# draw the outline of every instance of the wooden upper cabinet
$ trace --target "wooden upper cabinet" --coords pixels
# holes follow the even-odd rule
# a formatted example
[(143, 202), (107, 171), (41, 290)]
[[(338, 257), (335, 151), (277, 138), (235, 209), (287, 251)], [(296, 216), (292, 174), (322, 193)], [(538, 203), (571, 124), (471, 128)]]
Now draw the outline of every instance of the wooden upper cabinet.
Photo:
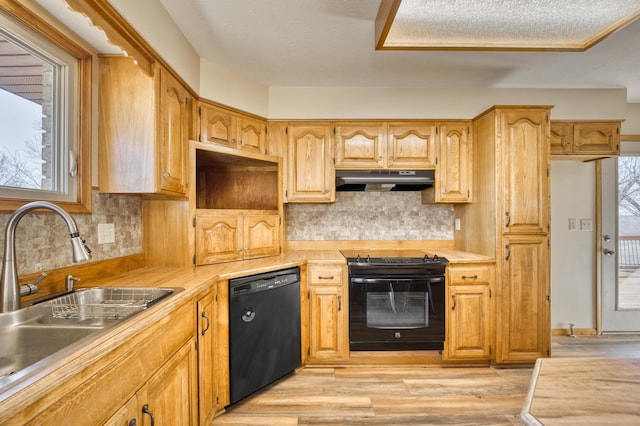
[(186, 88), (164, 68), (155, 63), (152, 68), (153, 74), (149, 75), (129, 57), (100, 57), (99, 97), (99, 120), (98, 124), (99, 142), (99, 187), (102, 192), (119, 193), (140, 193), (185, 196), (187, 188), (187, 147), (191, 117), (191, 98)]
[(611, 123), (607, 122), (584, 122), (580, 123), (576, 122), (574, 125), (574, 152), (577, 154), (612, 154), (619, 155), (620, 122), (615, 122)]
[(540, 233), (544, 234), (548, 233), (550, 204), (549, 155), (549, 112), (547, 108), (524, 108), (499, 111), (499, 121), (501, 140), (500, 146), (502, 174), (502, 187), (498, 198), (502, 200), (502, 208), (497, 211), (501, 217), (503, 233), (518, 233), (525, 234)]
[(288, 155), (287, 160), (287, 202), (335, 202), (335, 171), (333, 160), (332, 126), (327, 123), (303, 124), (295, 124), (287, 126)]
[(389, 123), (388, 128), (388, 167), (396, 169), (404, 168), (411, 169), (435, 169), (435, 154), (437, 131), (437, 123), (401, 123)]
[(573, 151), (573, 123), (569, 122), (556, 122), (552, 121), (550, 127), (550, 155), (556, 155), (560, 154), (562, 155), (571, 154)]
[(385, 127), (383, 123), (349, 122), (337, 122), (335, 125), (335, 140), (336, 168), (353, 169), (363, 168), (366, 169), (380, 169), (386, 166), (387, 145)]
[(187, 175), (187, 154), (189, 117), (188, 110), (190, 102), (188, 92), (178, 81), (165, 70), (161, 68), (159, 72), (160, 78), (160, 120), (158, 132), (160, 136), (159, 141), (160, 190), (182, 194), (186, 193)]
[(616, 120), (612, 121), (551, 121), (551, 141), (550, 146), (552, 158), (557, 159), (574, 159), (585, 160), (616, 156), (620, 154), (620, 131), (621, 121)]
[(464, 203), (471, 202), (472, 156), (472, 148), (470, 130), (470, 123), (460, 122), (462, 123), (443, 123), (440, 127), (440, 138), (438, 150), (438, 163), (436, 169), (435, 186), (434, 190), (435, 202), (448, 203)]
[(203, 142), (214, 143), (233, 148), (264, 154), (266, 151), (266, 121), (244, 115), (204, 102), (200, 102), (199, 112), (200, 118), (200, 123), (199, 127), (200, 131), (199, 139)]

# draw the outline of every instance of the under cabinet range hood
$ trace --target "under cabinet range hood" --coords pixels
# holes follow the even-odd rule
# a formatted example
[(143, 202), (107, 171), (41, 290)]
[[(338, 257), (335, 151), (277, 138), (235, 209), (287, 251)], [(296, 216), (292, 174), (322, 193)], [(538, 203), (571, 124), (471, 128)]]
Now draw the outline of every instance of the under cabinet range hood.
[(336, 191), (421, 191), (434, 185), (434, 170), (336, 170)]

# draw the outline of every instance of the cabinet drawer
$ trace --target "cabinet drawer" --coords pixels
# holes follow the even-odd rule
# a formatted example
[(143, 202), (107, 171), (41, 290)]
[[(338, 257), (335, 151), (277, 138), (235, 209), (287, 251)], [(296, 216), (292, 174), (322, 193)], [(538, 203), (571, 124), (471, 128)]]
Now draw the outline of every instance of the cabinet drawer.
[(468, 266), (458, 268), (449, 268), (448, 273), (449, 276), (448, 285), (461, 285), (467, 284), (471, 285), (478, 284), (485, 284), (490, 283), (492, 268), (487, 266), (480, 266), (476, 267)]
[(309, 268), (309, 282), (312, 284), (333, 284), (342, 283), (343, 267), (335, 267)]

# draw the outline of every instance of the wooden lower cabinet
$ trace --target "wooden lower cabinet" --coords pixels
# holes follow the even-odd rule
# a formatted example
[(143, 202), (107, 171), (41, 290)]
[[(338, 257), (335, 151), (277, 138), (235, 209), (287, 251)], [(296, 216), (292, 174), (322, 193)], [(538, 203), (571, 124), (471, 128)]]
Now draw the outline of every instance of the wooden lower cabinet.
[(447, 321), (447, 330), (445, 347), (442, 357), (446, 360), (489, 360), (492, 356), (492, 349), (494, 332), (493, 327), (493, 290), (495, 279), (495, 266), (488, 265), (450, 265), (447, 269), (447, 299), (446, 303)]
[(310, 265), (308, 270), (309, 290), (309, 334), (310, 346), (308, 358), (310, 362), (322, 361), (326, 362), (347, 360), (349, 356), (348, 322), (347, 274), (346, 265)]
[[(228, 321), (222, 318), (221, 312), (228, 318), (226, 303), (222, 303), (223, 299), (216, 288), (198, 301), (197, 318), (198, 327), (197, 331), (198, 349), (198, 388), (199, 410), (199, 424), (203, 426), (211, 424), (213, 418), (229, 404), (228, 349), (228, 333), (223, 328)], [(223, 281), (221, 285), (228, 286), (227, 281)]]
[(280, 253), (280, 217), (278, 213), (271, 214), (258, 212), (249, 214), (237, 213), (228, 213), (212, 211), (200, 210), (196, 213), (195, 224), (195, 265), (202, 265), (237, 260), (276, 255)]
[(502, 272), (497, 296), (496, 325), (496, 363), (530, 363), (541, 357), (550, 356), (550, 325), (549, 242), (547, 235), (519, 235), (517, 236), (503, 236), (502, 241)]
[(34, 425), (89, 424), (127, 425), (135, 417), (137, 425), (149, 424), (150, 416), (142, 413), (144, 405), (153, 415), (157, 424), (192, 425), (197, 423), (197, 366), (195, 346), (195, 307), (192, 301), (162, 315), (158, 314), (149, 325), (124, 341), (117, 339), (119, 343), (112, 349), (105, 349), (98, 353), (94, 351), (73, 361), (73, 370), (64, 372), (54, 373), (41, 379), (51, 383), (51, 390), (33, 395), (28, 394), (20, 399), (5, 399), (0, 404), (0, 424)]
[(183, 425), (187, 426), (195, 424), (197, 420), (197, 405), (194, 401), (197, 392), (195, 384), (196, 374), (196, 357), (193, 338), (174, 354), (128, 402), (115, 413), (105, 424), (116, 426), (147, 425), (152, 426), (156, 423), (160, 424)]

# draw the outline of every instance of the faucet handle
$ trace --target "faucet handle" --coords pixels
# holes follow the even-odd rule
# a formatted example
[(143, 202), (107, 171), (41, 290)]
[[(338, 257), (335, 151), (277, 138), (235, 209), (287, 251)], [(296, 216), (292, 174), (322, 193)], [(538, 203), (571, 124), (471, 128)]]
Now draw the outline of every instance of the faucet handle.
[(20, 286), (20, 296), (26, 296), (28, 295), (37, 293), (38, 289), (38, 286), (39, 282), (43, 280), (48, 275), (44, 272), (42, 272), (39, 277), (36, 278), (33, 283), (28, 284), (24, 284)]

